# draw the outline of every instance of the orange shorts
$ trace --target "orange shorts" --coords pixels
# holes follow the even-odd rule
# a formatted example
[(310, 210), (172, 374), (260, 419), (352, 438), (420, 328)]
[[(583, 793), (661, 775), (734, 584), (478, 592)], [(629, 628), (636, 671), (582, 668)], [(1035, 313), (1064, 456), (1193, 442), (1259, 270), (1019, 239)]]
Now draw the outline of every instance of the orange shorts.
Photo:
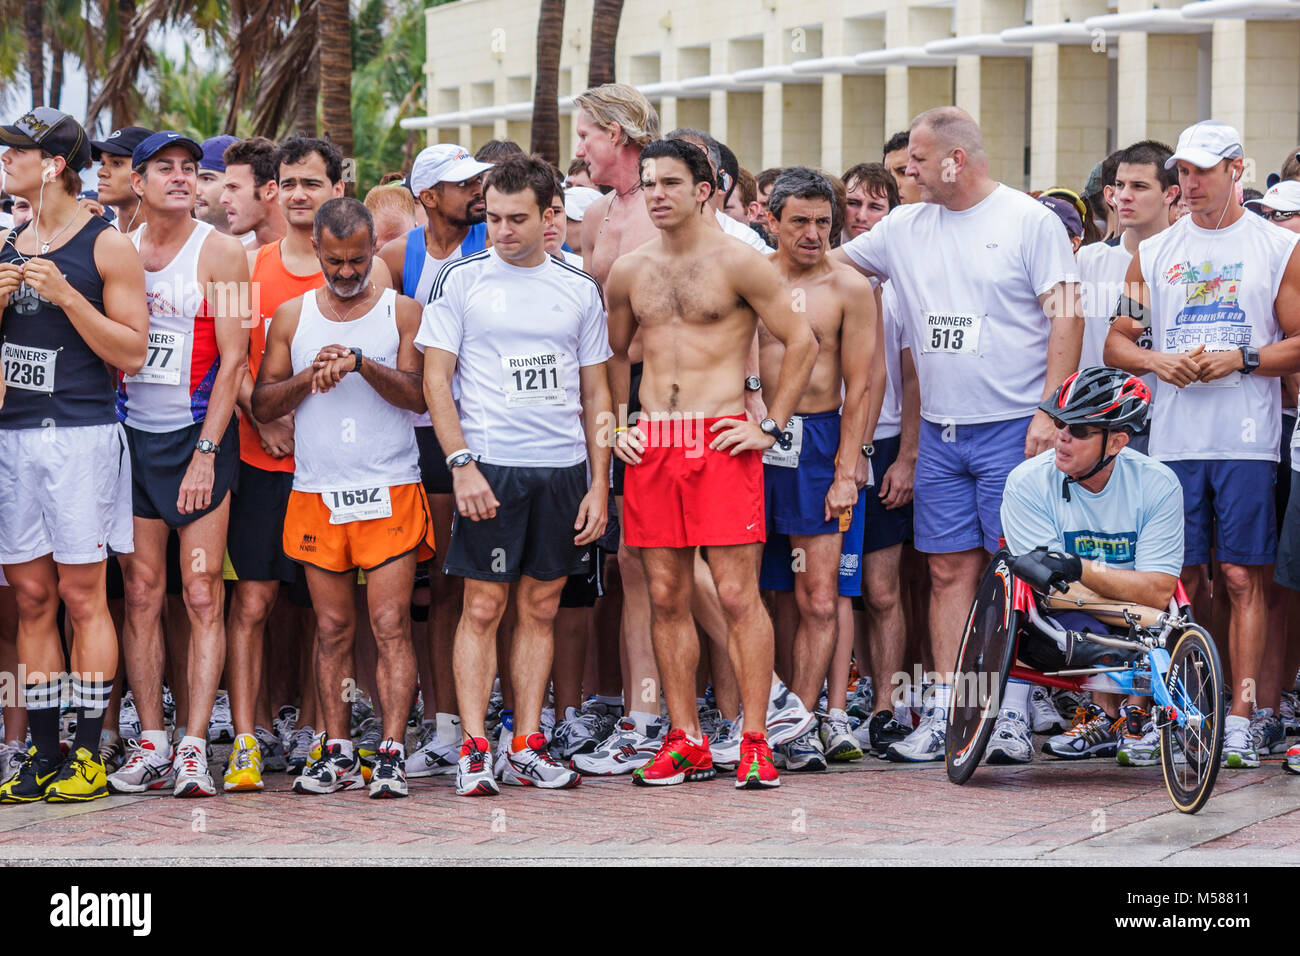
[(370, 571), (415, 550), (418, 562), (434, 557), (435, 543), (427, 498), (422, 485), (417, 483), (389, 487), (392, 516), (331, 524), (331, 511), (322, 494), (293, 490), (290, 495), (284, 520), (282, 542), (285, 555), (298, 562), (333, 572), (345, 573), (357, 568)]

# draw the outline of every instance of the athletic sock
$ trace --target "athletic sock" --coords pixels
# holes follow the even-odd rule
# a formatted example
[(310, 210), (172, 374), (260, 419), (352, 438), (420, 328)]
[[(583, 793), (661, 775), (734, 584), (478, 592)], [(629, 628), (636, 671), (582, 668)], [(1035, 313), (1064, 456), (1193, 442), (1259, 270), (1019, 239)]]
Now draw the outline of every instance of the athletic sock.
[(447, 744), (460, 742), (463, 735), (459, 715), (442, 712), (436, 712), (436, 730), (439, 741)]
[(171, 745), (166, 730), (145, 730), (140, 735), (141, 739), (151, 744), (155, 752), (164, 757), (168, 756), (171, 751)]
[(644, 736), (649, 736), (648, 728), (653, 724), (658, 724), (660, 720), (659, 714), (652, 714), (645, 712), (631, 711), (626, 715), (635, 722), (637, 732)]
[(61, 752), (59, 739), (60, 721), (60, 701), (64, 675), (58, 675), (52, 680), (43, 683), (27, 684), (24, 690), (24, 701), (28, 714), (28, 724), (32, 739), (42, 763), (49, 765), (61, 762)]
[(519, 753), (528, 748), (527, 741), (529, 735), (515, 735), (512, 739), (510, 747), (510, 752), (515, 753)]
[(702, 747), (703, 743), (703, 734), (701, 737), (697, 738), (688, 734), (685, 735), (688, 742), (697, 747)]
[(178, 750), (185, 747), (195, 747), (206, 765), (206, 752), (207, 740), (196, 736), (186, 735), (180, 739), (177, 745)]
[(77, 676), (73, 676), (71, 681), (73, 705), (77, 708), (77, 726), (72, 746), (74, 751), (83, 747), (92, 753), (97, 751), (114, 680), (112, 676), (99, 680), (84, 680)]
[(1027, 718), (1028, 713), (1031, 684), (1017, 679), (1009, 679), (1003, 694), (1001, 710), (1006, 711), (1013, 711), (1019, 714), (1023, 718)]
[(406, 755), (404, 743), (395, 739), (391, 738), (380, 744), (380, 749), (396, 752), (399, 758), (404, 760)]
[(934, 719), (946, 725), (947, 715), (950, 702), (952, 689), (951, 685), (937, 683), (933, 686), (933, 694), (931, 704), (934, 710)]

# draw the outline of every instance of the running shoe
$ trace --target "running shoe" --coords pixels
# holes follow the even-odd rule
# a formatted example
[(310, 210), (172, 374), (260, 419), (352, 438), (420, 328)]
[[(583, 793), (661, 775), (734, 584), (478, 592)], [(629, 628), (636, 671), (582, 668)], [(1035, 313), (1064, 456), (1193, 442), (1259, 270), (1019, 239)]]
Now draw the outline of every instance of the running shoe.
[(633, 718), (625, 717), (620, 719), (614, 731), (592, 753), (575, 755), (571, 763), (573, 768), (584, 774), (595, 775), (616, 775), (631, 772), (652, 760), (659, 751), (663, 742), (659, 737), (661, 723), (651, 724), (647, 727), (655, 736), (642, 735), (637, 729), (637, 724)]
[(1285, 752), (1287, 748), (1285, 732), (1280, 718), (1274, 715), (1272, 708), (1258, 708), (1253, 711), (1250, 723), (1250, 731), (1253, 745), (1258, 755), (1268, 755)]
[(314, 745), (315, 731), (309, 724), (292, 731), (286, 764), (286, 772), (296, 776), (302, 773), (305, 769)]
[(189, 745), (178, 748), (174, 761), (175, 777), (173, 796), (180, 798), (211, 797), (216, 795), (216, 788), (209, 772), (206, 753), (197, 746)]
[(820, 735), (825, 755), (828, 760), (840, 762), (862, 759), (863, 753), (852, 730), (848, 714), (844, 710), (832, 709), (821, 722)]
[(871, 677), (862, 677), (858, 681), (847, 702), (846, 713), (851, 717), (856, 717), (864, 722), (871, 718), (874, 701), (874, 692)]
[(125, 745), (118, 732), (105, 728), (101, 733), (97, 756), (99, 761), (104, 767), (106, 772), (113, 772), (121, 765), (125, 757), (126, 750)]
[(234, 741), (235, 734), (228, 693), (224, 691), (219, 691), (213, 703), (207, 734), (207, 740), (211, 743), (230, 743)]
[(381, 742), (375, 754), (375, 761), (369, 784), (369, 795), (371, 799), (401, 798), (408, 796), (408, 789), (403, 758), (397, 741), (389, 739)]
[(420, 732), (424, 722), (424, 709), (423, 696), (421, 691), (417, 690), (415, 699), (408, 714), (407, 729), (408, 732)]
[(32, 746), (27, 752), (16, 774), (9, 780), (0, 786), (0, 804), (34, 803), (44, 799), (47, 791), (58, 775), (62, 764), (56, 761), (47, 763), (38, 761), (36, 747)]
[(485, 731), (489, 739), (499, 725), (504, 709), (504, 698), (500, 689), (500, 677), (494, 680), (493, 688), (490, 694), (488, 710), (485, 719)]
[(621, 709), (593, 700), (583, 702), (582, 708), (569, 716), (566, 709), (566, 719), (556, 725), (552, 740), (552, 747), (562, 760), (569, 760), (578, 754), (593, 752), (613, 731)]
[(237, 736), (230, 754), (223, 780), (223, 787), (226, 792), (246, 792), (262, 790), (264, 786), (262, 777), (263, 761), (258, 739), (254, 735), (242, 734)]
[(703, 738), (701, 744), (691, 743), (683, 730), (674, 728), (668, 731), (661, 747), (651, 761), (633, 771), (633, 782), (640, 785), (655, 786), (669, 786), (691, 781), (701, 781), (713, 779), (716, 775), (707, 737)]
[(744, 733), (741, 743), (741, 756), (736, 771), (736, 789), (766, 789), (779, 787), (780, 781), (768, 741), (761, 732)]
[(324, 749), (320, 758), (306, 768), (294, 781), (293, 792), (300, 794), (327, 794), (342, 790), (356, 789), (365, 785), (360, 762), (354, 753), (351, 757), (344, 756), (341, 745), (335, 744)]
[(371, 716), (365, 719), (360, 725), (356, 750), (357, 757), (363, 762), (372, 763), (383, 739), (383, 732), (382, 723), (379, 718)]
[(721, 770), (732, 770), (738, 765), (740, 758), (740, 748), (742, 736), (742, 721), (739, 716), (735, 721), (722, 720), (719, 726), (719, 736), (710, 738), (710, 750), (715, 768)]
[(715, 708), (705, 706), (698, 709), (698, 720), (701, 732), (706, 737), (713, 740), (717, 734), (724, 719), (719, 711)]
[(899, 722), (894, 712), (883, 708), (870, 718), (866, 726), (870, 749), (879, 757), (885, 757), (892, 745), (901, 743), (909, 734), (909, 729)]
[(350, 737), (356, 740), (363, 732), (363, 727), (366, 721), (375, 717), (375, 713), (372, 704), (364, 693), (358, 691), (350, 706)]
[(1285, 771), (1292, 774), (1300, 774), (1300, 745), (1296, 745), (1288, 749), (1283, 766)]
[(17, 775), (26, 757), (27, 750), (20, 743), (12, 742), (0, 745), (0, 784), (5, 784)]
[(63, 764), (54, 780), (46, 789), (45, 800), (50, 803), (72, 803), (87, 802), (108, 796), (105, 768), (96, 755), (86, 748), (82, 747), (77, 749)]
[(1283, 726), (1284, 733), (1288, 736), (1295, 736), (1300, 735), (1300, 703), (1295, 692), (1285, 690), (1282, 694), (1278, 714)]
[(120, 769), (108, 776), (107, 781), (110, 793), (140, 793), (164, 788), (174, 784), (173, 762), (169, 753), (165, 755), (158, 752), (149, 740), (140, 739), (131, 741), (128, 745), (125, 762)]
[(999, 712), (994, 725), (993, 733), (986, 751), (985, 762), (993, 765), (1022, 764), (1030, 763), (1032, 757), (1032, 743), (1030, 737), (1030, 726), (1025, 716), (1016, 711), (1004, 709)]
[(553, 707), (549, 706), (543, 708), (540, 714), (539, 722), (540, 730), (544, 737), (549, 741), (553, 736), (555, 728), (555, 713)]
[(1092, 703), (1090, 692), (1061, 689), (1057, 689), (1049, 693), (1053, 704), (1062, 718), (1071, 723), (1079, 707), (1087, 707)]
[(1041, 685), (1033, 685), (1030, 690), (1029, 705), (1030, 728), (1034, 734), (1055, 734), (1067, 730), (1067, 723), (1055, 706), (1047, 688)]
[(485, 737), (473, 737), (465, 740), (461, 746), (457, 768), (456, 789), (459, 796), (495, 795), (500, 793), (493, 769), (493, 757), (490, 744)]
[(769, 700), (766, 724), (768, 746), (776, 747), (789, 742), (800, 736), (812, 726), (815, 720), (814, 714), (806, 708), (800, 698), (781, 681), (776, 682)]
[(552, 758), (547, 750), (545, 734), (537, 731), (527, 737), (525, 748), (518, 751), (508, 749), (507, 760), (501, 780), (504, 785), (533, 786), (543, 789), (563, 789), (578, 786), (581, 782), (581, 776), (574, 770), (564, 767)]
[(497, 730), (497, 741), (494, 753), (493, 771), (496, 778), (500, 779), (505, 770), (508, 751), (513, 738), (513, 713), (505, 710)]
[(120, 702), (118, 724), (119, 734), (124, 739), (134, 739), (139, 737), (142, 730), (137, 710), (134, 703), (133, 694), (128, 690), (123, 696)]
[(1254, 769), (1260, 766), (1259, 757), (1252, 740), (1249, 721), (1242, 717), (1228, 716), (1225, 721), (1225, 730), (1222, 754), (1222, 766), (1231, 769)]
[(1120, 708), (1124, 714), (1124, 721), (1116, 753), (1116, 761), (1121, 766), (1144, 767), (1157, 765), (1160, 761), (1161, 735), (1146, 711), (1136, 705)]
[(901, 741), (890, 745), (886, 751), (886, 758), (895, 762), (926, 762), (943, 760), (945, 756), (946, 722), (946, 711), (933, 707), (924, 713), (918, 726)]
[(1112, 757), (1116, 755), (1118, 744), (1118, 730), (1123, 721), (1110, 718), (1098, 705), (1091, 704), (1077, 708), (1072, 726), (1063, 733), (1052, 737), (1045, 741), (1042, 749), (1045, 754), (1063, 759), (1083, 759), (1093, 757)]
[(262, 727), (255, 727), (254, 735), (262, 756), (262, 769), (263, 773), (284, 772), (287, 767), (287, 757), (281, 740), (275, 732)]
[(272, 722), (272, 732), (280, 739), (282, 751), (287, 755), (292, 748), (292, 735), (300, 713), (297, 708), (291, 705), (285, 705), (279, 708), (277, 715)]
[(169, 725), (175, 728), (176, 718), (176, 708), (174, 696), (169, 686), (164, 681), (163, 688), (163, 696), (162, 701), (164, 721), (164, 726)]
[(826, 756), (815, 724), (799, 736), (782, 747), (786, 768), (792, 771), (813, 772), (825, 771), (827, 767)]

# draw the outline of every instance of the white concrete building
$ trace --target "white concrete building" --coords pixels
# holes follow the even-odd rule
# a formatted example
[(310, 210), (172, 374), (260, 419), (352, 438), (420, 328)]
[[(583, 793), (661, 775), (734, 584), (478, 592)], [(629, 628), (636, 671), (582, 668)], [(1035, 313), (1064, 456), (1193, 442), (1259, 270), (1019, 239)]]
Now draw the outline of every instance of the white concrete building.
[[(955, 104), (969, 111), (983, 127), (994, 176), (1009, 184), (1037, 190), (1059, 184), (1080, 190), (1093, 164), (1113, 149), (1147, 137), (1174, 144), (1181, 128), (1210, 116), (1236, 125), (1246, 141), (1247, 185), (1279, 167), (1287, 151), (1300, 143), (1300, 3), (1289, 0), (1202, 0), (1167, 8), (1139, 0), (1056, 0), (715, 0), (627, 0), (617, 42), (617, 79), (638, 86), (659, 109), (662, 127), (700, 126), (729, 144), (750, 171), (802, 162), (837, 172), (859, 161), (879, 161), (883, 142), (924, 108)], [(404, 126), (428, 130), (430, 142), (455, 141), (474, 149), (491, 138), (509, 138), (529, 146), (538, 5), (534, 0), (460, 0), (427, 10), (428, 115), (403, 121)], [(567, 0), (560, 80), (562, 158), (566, 163), (574, 149), (571, 96), (585, 90), (592, 0)]]

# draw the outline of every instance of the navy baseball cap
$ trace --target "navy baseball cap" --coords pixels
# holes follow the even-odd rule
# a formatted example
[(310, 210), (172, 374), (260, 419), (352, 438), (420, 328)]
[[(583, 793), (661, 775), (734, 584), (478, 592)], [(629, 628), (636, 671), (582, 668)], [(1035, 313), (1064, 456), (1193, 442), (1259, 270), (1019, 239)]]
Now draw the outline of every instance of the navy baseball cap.
[(52, 155), (64, 157), (70, 169), (79, 171), (86, 167), (90, 160), (90, 145), (83, 127), (70, 115), (49, 107), (41, 107), (30, 110), (11, 125), (0, 125), (0, 143), (21, 149), (40, 149)]
[(171, 146), (182, 146), (187, 148), (196, 162), (202, 159), (203, 155), (202, 147), (192, 139), (174, 131), (161, 131), (152, 134), (140, 142), (134, 149), (132, 153), (132, 166), (137, 167), (151, 159), (162, 150)]
[(202, 156), (199, 162), (199, 169), (220, 172), (225, 172), (226, 168), (224, 153), (229, 146), (239, 141), (238, 137), (227, 135), (219, 135), (206, 140), (201, 144)]
[(1082, 219), (1076, 207), (1064, 198), (1056, 196), (1042, 196), (1037, 198), (1038, 202), (1056, 214), (1065, 226), (1070, 237), (1083, 237), (1083, 226)]
[(152, 135), (154, 131), (145, 127), (131, 126), (115, 130), (105, 139), (97, 141), (91, 141), (91, 158), (95, 161), (101, 161), (103, 153), (119, 156), (131, 157), (136, 146)]

